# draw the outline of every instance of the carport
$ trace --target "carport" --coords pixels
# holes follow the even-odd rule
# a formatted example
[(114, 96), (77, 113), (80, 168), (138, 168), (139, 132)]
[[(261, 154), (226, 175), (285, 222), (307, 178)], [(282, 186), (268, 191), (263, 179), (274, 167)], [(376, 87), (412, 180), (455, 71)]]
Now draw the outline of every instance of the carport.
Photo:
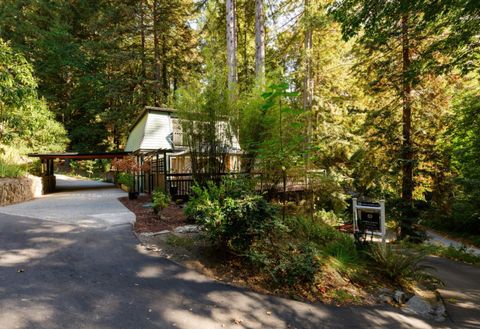
[(111, 152), (89, 153), (65, 152), (67, 153), (31, 153), (27, 155), (30, 157), (39, 158), (41, 162), (41, 172), (43, 187), (43, 193), (45, 194), (54, 192), (56, 187), (56, 181), (54, 173), (54, 160), (86, 160), (109, 159), (120, 159), (125, 157), (131, 154), (131, 152)]

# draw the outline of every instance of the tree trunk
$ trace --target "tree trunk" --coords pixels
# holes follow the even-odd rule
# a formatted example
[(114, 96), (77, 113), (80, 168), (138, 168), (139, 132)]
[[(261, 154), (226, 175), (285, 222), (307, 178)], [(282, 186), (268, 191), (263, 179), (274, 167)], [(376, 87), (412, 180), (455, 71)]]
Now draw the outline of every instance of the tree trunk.
[(159, 93), (160, 85), (160, 73), (161, 69), (159, 45), (159, 33), (158, 0), (153, 0), (153, 23), (154, 45), (154, 81), (155, 79), (154, 88), (154, 100), (155, 106), (160, 106), (160, 97)]
[(142, 105), (145, 106), (146, 104), (146, 92), (145, 88), (146, 76), (146, 48), (145, 25), (145, 15), (144, 0), (140, 1), (140, 21), (141, 43), (141, 78), (142, 100)]
[[(303, 87), (303, 106), (304, 110), (311, 109), (313, 96), (312, 97), (313, 91), (312, 66), (311, 56), (312, 51), (313, 37), (313, 32), (309, 22), (307, 20), (307, 25), (305, 29), (305, 39), (304, 43), (305, 57), (305, 69)], [(305, 10), (305, 15), (308, 20), (309, 16), (310, 4), (309, 0), (305, 0), (304, 4)]]
[(310, 162), (308, 150), (311, 142), (312, 128), (312, 116), (313, 94), (314, 84), (312, 74), (312, 61), (313, 33), (309, 19), (310, 19), (310, 0), (305, 0), (304, 5), (304, 15), (306, 18), (304, 49), (305, 54), (304, 63), (303, 99), (303, 108), (305, 113), (306, 127), (306, 137), (304, 147), (305, 157), (304, 155), (305, 165), (305, 180), (308, 181), (309, 162)]
[(231, 91), (237, 83), (237, 62), (236, 53), (237, 49), (236, 30), (236, 15), (235, 0), (226, 0), (226, 21), (227, 53), (228, 81), (228, 87)]
[(402, 39), (402, 77), (403, 81), (402, 88), (403, 114), (402, 112), (402, 135), (403, 139), (402, 144), (402, 200), (411, 204), (414, 185), (413, 182), (413, 156), (414, 158), (411, 136), (411, 80), (409, 76), (410, 64), (410, 48), (408, 24), (408, 14), (404, 14), (401, 19)]
[(162, 81), (161, 85), (162, 93), (162, 102), (166, 104), (170, 92), (170, 88), (168, 78), (168, 70), (166, 56), (167, 58), (167, 51), (166, 38), (164, 33), (162, 36)]
[(265, 30), (264, 23), (265, 19), (264, 14), (264, 7), (263, 0), (256, 0), (255, 23), (255, 45), (256, 49), (255, 58), (255, 75), (258, 83), (263, 87), (265, 78)]

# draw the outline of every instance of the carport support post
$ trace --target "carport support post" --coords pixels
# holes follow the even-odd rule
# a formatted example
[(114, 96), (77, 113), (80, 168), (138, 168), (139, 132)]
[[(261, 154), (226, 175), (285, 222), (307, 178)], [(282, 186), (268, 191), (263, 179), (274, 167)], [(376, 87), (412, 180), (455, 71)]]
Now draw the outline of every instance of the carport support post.
[(165, 151), (163, 151), (163, 159), (164, 157), (163, 166), (164, 175), (165, 193), (168, 194), (169, 194), (169, 192), (167, 188), (168, 187), (167, 178), (167, 152)]
[(41, 160), (41, 168), (40, 166), (41, 170), (40, 168), (41, 172), (41, 175), (42, 177), (45, 176), (46, 172), (45, 163), (45, 161), (42, 157)]

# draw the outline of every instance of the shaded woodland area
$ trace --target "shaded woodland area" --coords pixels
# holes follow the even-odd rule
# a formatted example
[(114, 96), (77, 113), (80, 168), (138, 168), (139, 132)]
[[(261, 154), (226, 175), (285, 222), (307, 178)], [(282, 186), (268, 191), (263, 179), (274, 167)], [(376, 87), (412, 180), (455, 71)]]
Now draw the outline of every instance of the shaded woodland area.
[(479, 235), (480, 160), (479, 3), (473, 0), (422, 1), (296, 0), (201, 0), (81, 0), (37, 1), (3, 0), (0, 6), (0, 100), (1, 142), (7, 154), (21, 145), (23, 153), (33, 150), (109, 151), (122, 149), (134, 119), (146, 105), (172, 107), (184, 112), (202, 113), (213, 120), (220, 116), (228, 116), (238, 134), (243, 149), (251, 160), (246, 163), (247, 170), (259, 170), (267, 174), (272, 182), (279, 182), (286, 171), (289, 177), (304, 177), (309, 171), (326, 173), (317, 179), (315, 210), (339, 219), (345, 217), (348, 201), (352, 194), (368, 198), (385, 198), (404, 235), (409, 235), (413, 223), (418, 222), (449, 230)]

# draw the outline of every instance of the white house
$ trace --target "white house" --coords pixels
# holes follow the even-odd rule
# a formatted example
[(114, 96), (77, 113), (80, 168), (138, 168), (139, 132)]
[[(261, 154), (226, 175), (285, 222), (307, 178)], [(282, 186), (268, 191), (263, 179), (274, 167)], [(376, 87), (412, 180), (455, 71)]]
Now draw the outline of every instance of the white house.
[[(183, 134), (181, 122), (173, 109), (153, 107), (146, 107), (136, 121), (131, 130), (126, 144), (125, 151), (137, 154), (147, 154), (151, 152), (166, 151), (169, 155), (168, 170), (173, 173), (191, 173), (191, 166), (190, 153), (187, 144), (187, 140)], [(224, 142), (226, 153), (226, 165), (225, 170), (228, 172), (239, 172), (242, 152), (237, 137), (232, 133), (232, 129), (227, 121), (220, 121), (216, 123), (217, 129), (217, 134)]]
[[(187, 144), (187, 138), (183, 135), (181, 120), (174, 109), (151, 107), (146, 107), (134, 123), (131, 130), (124, 150), (133, 154), (141, 161), (151, 161), (152, 172), (144, 174), (138, 186), (139, 190), (151, 190), (157, 186), (164, 186), (168, 190), (170, 185), (166, 182), (192, 173), (190, 149)], [(237, 138), (227, 120), (223, 120), (216, 123), (216, 135), (222, 142), (224, 165), (224, 173), (240, 172), (242, 151)]]

